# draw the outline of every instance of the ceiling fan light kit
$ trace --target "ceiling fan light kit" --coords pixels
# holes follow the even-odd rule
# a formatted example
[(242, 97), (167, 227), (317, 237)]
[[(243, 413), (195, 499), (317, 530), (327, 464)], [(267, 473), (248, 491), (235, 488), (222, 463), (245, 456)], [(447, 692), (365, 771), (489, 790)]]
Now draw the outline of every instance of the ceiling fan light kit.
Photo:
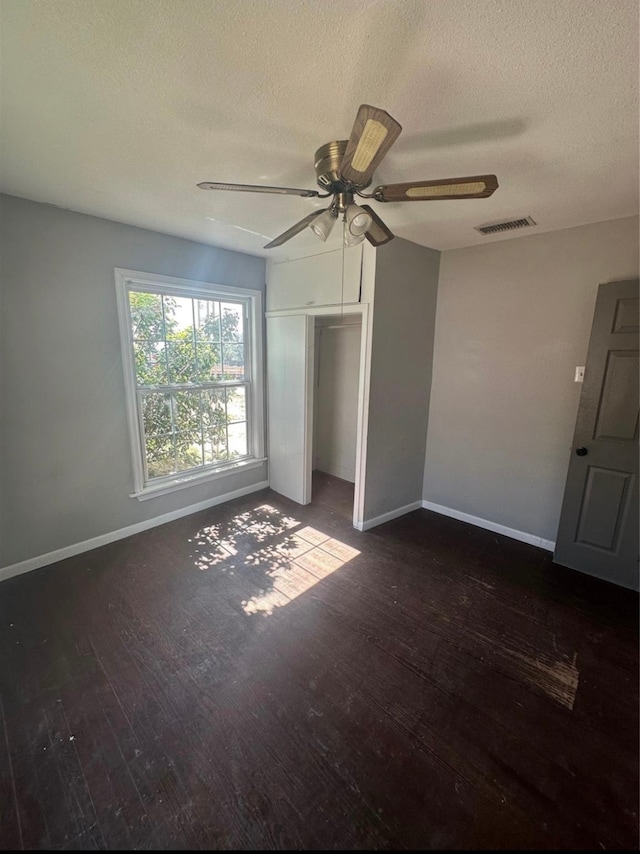
[(309, 227), (317, 237), (323, 241), (326, 241), (332, 230), (338, 217), (338, 213), (333, 207), (325, 210), (315, 219), (309, 224)]
[(350, 232), (345, 221), (343, 228), (343, 243), (345, 247), (355, 246), (363, 242), (365, 238), (365, 234), (354, 234)]
[(211, 182), (202, 182), (197, 185), (200, 189), (285, 194), (311, 198), (324, 198), (333, 197), (329, 208), (313, 212), (265, 245), (264, 249), (271, 249), (281, 245), (308, 227), (322, 240), (326, 241), (339, 215), (344, 219), (344, 245), (351, 246), (361, 242), (365, 237), (373, 246), (379, 246), (393, 239), (393, 233), (369, 205), (360, 206), (354, 203), (354, 195), (382, 203), (397, 202), (485, 198), (491, 196), (498, 186), (496, 175), (484, 175), (403, 183), (377, 186), (371, 194), (363, 192), (371, 184), (374, 172), (403, 129), (386, 111), (363, 103), (358, 110), (349, 140), (332, 140), (316, 150), (314, 163), (317, 183), (324, 193), (306, 189)]
[(347, 230), (351, 235), (364, 237), (372, 222), (371, 216), (363, 208), (353, 203), (348, 205), (345, 215), (345, 219)]

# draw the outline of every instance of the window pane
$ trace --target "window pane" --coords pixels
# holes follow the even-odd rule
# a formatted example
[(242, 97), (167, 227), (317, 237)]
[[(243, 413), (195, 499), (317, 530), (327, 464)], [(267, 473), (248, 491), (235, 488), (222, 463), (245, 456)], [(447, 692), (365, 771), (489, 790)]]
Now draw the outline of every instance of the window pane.
[(197, 342), (198, 375), (200, 382), (207, 382), (218, 381), (222, 379), (222, 369), (221, 344), (215, 344), (203, 343)]
[(244, 341), (243, 305), (236, 303), (221, 303), (221, 323), (222, 341), (233, 342), (240, 342)]
[(175, 459), (174, 442), (172, 432), (172, 419), (171, 398), (169, 394), (149, 393), (142, 396), (142, 411), (145, 436), (145, 452), (149, 478), (172, 474), (175, 470)]
[(165, 350), (165, 345), (161, 342), (139, 340), (134, 342), (134, 352), (137, 387), (146, 386), (163, 385), (167, 383), (167, 376)]
[(130, 291), (129, 300), (131, 319), (131, 334), (134, 339), (153, 341), (161, 341), (164, 337), (164, 327), (162, 307), (162, 300), (161, 295)]
[(247, 455), (247, 427), (246, 423), (228, 424), (228, 441), (229, 459), (233, 459)]
[(167, 340), (173, 335), (186, 332), (190, 332), (193, 338), (193, 299), (189, 298), (168, 296), (164, 296), (165, 312), (167, 331)]
[(156, 393), (149, 393), (142, 396), (142, 412), (144, 432), (148, 442), (149, 437), (157, 437), (169, 435), (169, 440), (173, 429), (171, 402), (171, 396), (168, 394)]
[(203, 458), (200, 431), (194, 431), (176, 434), (176, 462), (178, 471), (182, 471), (203, 465)]
[(178, 325), (176, 318), (176, 309), (177, 305), (175, 297), (165, 295), (161, 297), (164, 315), (165, 333), (165, 339), (177, 331)]
[(200, 391), (181, 391), (173, 395), (174, 409), (174, 421), (176, 432), (199, 432), (201, 424), (200, 409)]
[(222, 345), (223, 355), (223, 380), (241, 380), (245, 379), (244, 355), (244, 344), (234, 344), (226, 343)]
[(220, 303), (216, 301), (206, 300), (195, 300), (196, 322), (196, 331), (198, 339), (203, 341), (216, 342), (220, 342)]
[(190, 383), (196, 381), (195, 354), (193, 320), (193, 300), (189, 298), (162, 296), (165, 310), (166, 337), (167, 343), (168, 383)]
[(226, 432), (224, 429), (220, 432), (212, 433), (208, 435), (205, 432), (204, 443), (204, 458), (206, 464), (210, 464), (224, 461), (228, 459), (227, 453), (226, 436)]
[(146, 441), (146, 448), (147, 470), (149, 478), (159, 477), (172, 474), (176, 472), (174, 446), (172, 436), (159, 438), (148, 437)]
[(246, 391), (244, 387), (226, 388), (227, 402), (227, 413), (229, 422), (238, 422), (246, 420)]
[(205, 462), (210, 463), (226, 459), (226, 440), (226, 423), (225, 394), (224, 389), (218, 390), (202, 390), (202, 410), (203, 432), (205, 440)]
[(190, 332), (177, 333), (185, 336), (183, 340), (177, 340), (174, 338), (167, 342), (167, 359), (169, 371), (168, 379), (169, 383), (192, 383), (197, 381), (195, 349), (193, 341), (189, 336)]
[(203, 428), (206, 433), (216, 433), (225, 430), (226, 422), (225, 395), (224, 389), (206, 389), (201, 392), (202, 410), (202, 418)]

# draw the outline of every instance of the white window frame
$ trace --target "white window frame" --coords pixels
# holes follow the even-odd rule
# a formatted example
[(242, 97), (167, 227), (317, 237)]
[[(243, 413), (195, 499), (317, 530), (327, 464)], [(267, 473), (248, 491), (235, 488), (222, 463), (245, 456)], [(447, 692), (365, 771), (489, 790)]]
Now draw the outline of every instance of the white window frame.
[[(115, 280), (126, 398), (126, 410), (133, 464), (134, 490), (130, 497), (144, 500), (265, 464), (263, 343), (262, 330), (262, 295), (261, 291), (115, 268)], [(141, 291), (196, 299), (241, 301), (245, 306), (246, 341), (246, 363), (249, 367), (250, 377), (247, 386), (247, 438), (250, 455), (242, 460), (225, 462), (198, 470), (149, 480), (145, 479), (144, 450), (144, 434), (141, 414), (139, 409), (129, 298), (129, 291)]]

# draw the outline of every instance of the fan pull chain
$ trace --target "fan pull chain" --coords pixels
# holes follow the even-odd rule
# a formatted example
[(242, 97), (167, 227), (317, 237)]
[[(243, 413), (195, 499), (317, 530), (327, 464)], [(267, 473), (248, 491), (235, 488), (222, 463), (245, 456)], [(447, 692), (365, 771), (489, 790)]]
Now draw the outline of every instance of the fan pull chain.
[(342, 264), (341, 287), (341, 321), (343, 320), (344, 310), (344, 276), (345, 270), (346, 232), (347, 225), (346, 220), (346, 211), (343, 218), (343, 228), (342, 251)]

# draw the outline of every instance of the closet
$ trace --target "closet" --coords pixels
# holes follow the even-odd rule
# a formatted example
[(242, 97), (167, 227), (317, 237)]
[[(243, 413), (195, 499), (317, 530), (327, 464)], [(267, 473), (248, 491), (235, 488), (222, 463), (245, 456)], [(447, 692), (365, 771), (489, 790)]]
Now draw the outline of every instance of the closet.
[(353, 525), (362, 531), (421, 506), (433, 349), (439, 253), (398, 237), (376, 249), (367, 243), (345, 249), (324, 245), (305, 255), (272, 257), (267, 261), (266, 300), (269, 478), (271, 488), (302, 505), (311, 502), (314, 469), (354, 483)]

